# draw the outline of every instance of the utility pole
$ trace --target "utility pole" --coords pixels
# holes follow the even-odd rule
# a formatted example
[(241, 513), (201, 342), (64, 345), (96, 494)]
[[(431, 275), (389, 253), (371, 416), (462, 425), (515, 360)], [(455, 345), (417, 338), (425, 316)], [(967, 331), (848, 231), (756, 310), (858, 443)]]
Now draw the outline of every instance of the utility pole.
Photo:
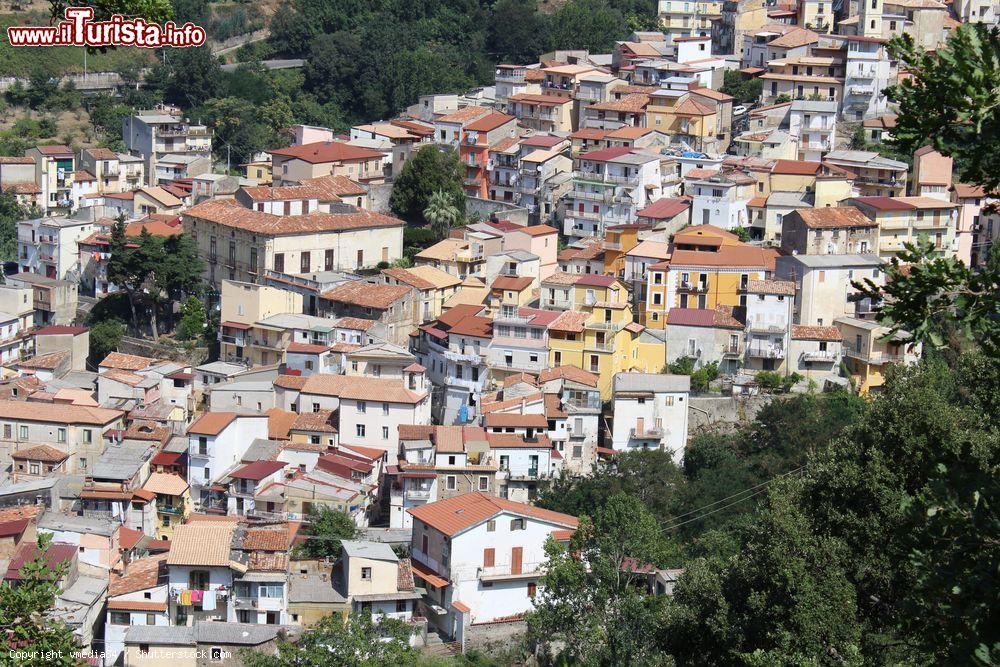
[(230, 169), (230, 161), (231, 147), (227, 142), (227, 175), (229, 175)]

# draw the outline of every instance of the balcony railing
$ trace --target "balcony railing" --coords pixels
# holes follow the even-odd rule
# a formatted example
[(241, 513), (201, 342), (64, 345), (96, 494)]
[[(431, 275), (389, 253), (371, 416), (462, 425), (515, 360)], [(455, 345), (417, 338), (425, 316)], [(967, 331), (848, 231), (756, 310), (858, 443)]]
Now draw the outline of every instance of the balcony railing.
[(624, 327), (628, 323), (621, 321), (598, 321), (594, 322), (586, 322), (584, 326), (587, 329), (616, 332)]
[(409, 500), (421, 500), (423, 501), (430, 500), (431, 496), (431, 491), (428, 489), (409, 489), (404, 492), (404, 497)]
[(836, 352), (832, 350), (821, 351), (821, 350), (803, 351), (800, 358), (804, 361), (813, 362), (834, 362), (841, 356)]
[(784, 334), (787, 330), (787, 326), (761, 323), (751, 323), (749, 329), (751, 333), (768, 334)]
[(591, 191), (579, 190), (572, 190), (569, 194), (569, 199), (581, 199), (593, 201), (601, 201), (610, 202), (612, 198), (612, 191), (600, 192), (600, 193)]
[(723, 345), (722, 350), (722, 355), (725, 357), (735, 357), (742, 356), (743, 352), (742, 344), (737, 343), (735, 344), (727, 344)]
[(183, 508), (174, 506), (166, 505), (163, 506), (157, 505), (157, 512), (162, 513), (174, 515), (183, 515)]
[(245, 345), (244, 344), (244, 338), (225, 334), (219, 334), (219, 340), (224, 343), (241, 346)]
[(480, 364), (482, 362), (482, 358), (480, 354), (468, 352), (456, 352), (448, 350), (443, 353), (446, 358), (452, 361), (459, 362), (470, 363), (476, 365)]
[(665, 432), (662, 427), (644, 427), (642, 431), (638, 431), (634, 428), (630, 430), (629, 435), (630, 439), (639, 440), (661, 440), (663, 437)]
[(541, 572), (543, 563), (540, 562), (522, 563), (517, 573), (510, 563), (479, 568), (478, 575), (481, 580), (491, 580), (525, 578), (534, 578)]
[(500, 311), (493, 316), (494, 323), (505, 323), (517, 325), (526, 325), (530, 323), (534, 316), (524, 316)]
[(615, 345), (611, 342), (604, 342), (604, 343), (592, 341), (588, 341), (584, 343), (584, 349), (589, 351), (608, 352), (615, 352)]
[(687, 281), (682, 281), (679, 286), (680, 291), (703, 292), (707, 292), (708, 288), (707, 284)]
[(781, 359), (785, 358), (785, 351), (783, 347), (772, 345), (751, 345), (747, 347), (747, 354), (749, 357), (770, 359)]
[(903, 361), (903, 356), (898, 354), (893, 354), (882, 351), (866, 350), (858, 350), (852, 345), (844, 343), (843, 348), (843, 352), (845, 356), (857, 359), (875, 365), (880, 365), (899, 362)]

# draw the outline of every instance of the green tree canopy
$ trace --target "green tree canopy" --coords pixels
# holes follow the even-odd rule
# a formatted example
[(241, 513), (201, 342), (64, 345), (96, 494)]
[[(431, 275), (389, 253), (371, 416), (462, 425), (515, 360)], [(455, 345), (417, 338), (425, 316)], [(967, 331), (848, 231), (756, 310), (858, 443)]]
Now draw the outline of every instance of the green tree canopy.
[(428, 222), (424, 215), (435, 193), (443, 192), (456, 207), (458, 202), (464, 202), (464, 193), (462, 181), (464, 173), (455, 150), (442, 150), (434, 146), (426, 146), (419, 149), (405, 164), (396, 180), (390, 199), (390, 205), (393, 212), (409, 222), (414, 223)]
[(342, 548), (341, 541), (345, 539), (354, 539), (358, 532), (357, 526), (348, 514), (324, 506), (309, 515), (309, 520), (303, 532), (310, 537), (296, 548), (296, 552), (303, 557), (314, 558), (339, 558)]

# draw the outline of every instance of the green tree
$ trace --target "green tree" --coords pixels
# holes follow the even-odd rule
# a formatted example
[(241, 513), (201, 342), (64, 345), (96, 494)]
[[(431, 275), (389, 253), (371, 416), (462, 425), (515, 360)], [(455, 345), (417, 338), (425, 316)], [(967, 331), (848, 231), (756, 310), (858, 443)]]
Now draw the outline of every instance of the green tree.
[(270, 655), (250, 650), (243, 651), (240, 655), (246, 667), (326, 667), (333, 664), (342, 667), (395, 667), (414, 663), (419, 655), (409, 644), (410, 626), (400, 620), (383, 616), (373, 622), (370, 613), (357, 613), (350, 615), (346, 621), (338, 614), (327, 615), (315, 625), (304, 631), (298, 641), (292, 642), (285, 641), (279, 642), (276, 654)]
[(567, 0), (550, 18), (547, 25), (550, 49), (584, 49), (594, 52), (607, 52), (613, 49), (615, 40), (619, 39), (628, 32), (627, 20), (620, 10), (603, 0)]
[(435, 192), (444, 192), (449, 198), (453, 205), (464, 201), (464, 193), (462, 181), (464, 174), (456, 150), (442, 150), (434, 146), (425, 146), (419, 150), (405, 164), (395, 182), (390, 199), (390, 206), (393, 212), (411, 223), (427, 223), (424, 214)]
[(358, 532), (357, 526), (349, 515), (341, 511), (334, 510), (324, 506), (309, 515), (309, 521), (304, 531), (308, 538), (301, 544), (296, 547), (296, 552), (301, 556), (309, 558), (339, 558), (342, 548), (341, 541), (345, 539), (354, 539)]
[(223, 88), (223, 80), (219, 62), (207, 46), (194, 48), (170, 49), (166, 63), (166, 73), (164, 95), (168, 101), (186, 108), (197, 107), (203, 104), (208, 100), (220, 96)]
[(92, 325), (89, 332), (89, 357), (92, 366), (96, 368), (98, 363), (110, 353), (118, 349), (126, 330), (125, 323), (118, 319), (105, 319)]
[(72, 630), (62, 621), (49, 616), (60, 590), (58, 582), (67, 572), (67, 563), (51, 569), (44, 557), (51, 544), (52, 536), (48, 534), (39, 534), (37, 542), (38, 554), (32, 561), (28, 562), (19, 570), (21, 577), (16, 586), (7, 581), (0, 583), (0, 630), (3, 634), (5, 651), (15, 649), (47, 656), (44, 660), (45, 664), (63, 667), (77, 667), (79, 662), (76, 656), (80, 649)]
[(551, 649), (556, 645), (562, 646), (561, 657), (565, 662), (606, 665), (641, 664), (652, 662), (656, 649), (654, 638), (663, 598), (649, 595), (646, 589), (650, 569), (664, 564), (663, 543), (658, 523), (639, 500), (623, 494), (616, 494), (603, 506), (592, 508), (593, 518), (583, 516), (567, 548), (550, 540), (546, 546), (547, 564), (533, 612), (528, 617), (529, 636), (536, 642)]
[(740, 103), (753, 103), (758, 101), (761, 95), (762, 89), (762, 81), (758, 78), (746, 78), (736, 70), (726, 70), (724, 73), (724, 81), (720, 91), (732, 96)]
[(30, 212), (20, 205), (12, 192), (0, 192), (0, 262), (14, 261), (17, 256), (17, 222), (29, 217)]
[(732, 230), (732, 233), (738, 237), (740, 241), (744, 242), (748, 242), (750, 239), (750, 231), (747, 227), (740, 225)]
[(107, 270), (109, 282), (119, 286), (127, 293), (133, 326), (138, 330), (139, 325), (136, 300), (152, 273), (155, 256), (151, 254), (150, 244), (143, 244), (141, 236), (138, 244), (126, 236), (126, 224), (123, 216), (112, 225), (109, 243), (110, 257)]
[(424, 218), (428, 223), (436, 238), (440, 240), (447, 237), (451, 228), (461, 220), (461, 213), (450, 196), (441, 189), (432, 194), (423, 213)]
[(930, 53), (917, 45), (910, 35), (901, 35), (890, 41), (889, 50), (893, 58), (905, 65), (908, 76), (886, 90), (888, 97), (899, 105), (897, 125), (893, 132), (894, 146), (909, 154), (929, 142), (940, 153), (953, 158), (956, 170), (963, 182), (982, 185), (990, 194), (1000, 191), (1000, 155), (984, 137), (1000, 137), (1000, 106), (996, 101), (996, 91), (1000, 83), (1000, 29), (985, 23), (967, 23), (953, 30), (944, 46)]
[(498, 0), (493, 9), (489, 26), (488, 47), (500, 62), (519, 63), (534, 62), (542, 51), (544, 36), (543, 18), (538, 12), (537, 0)]
[(852, 283), (859, 291), (859, 298), (871, 298), (879, 318), (907, 343), (919, 343), (938, 349), (947, 346), (946, 327), (953, 327), (992, 354), (1000, 354), (1000, 248), (993, 247), (985, 267), (975, 271), (956, 258), (941, 255), (928, 238), (922, 236), (917, 242), (904, 244), (904, 250), (897, 254), (885, 268), (885, 285), (879, 286), (869, 279)]
[(177, 335), (179, 339), (197, 341), (201, 339), (205, 332), (207, 320), (207, 317), (204, 305), (201, 300), (194, 296), (190, 296), (183, 302), (181, 313), (181, 318), (177, 328)]

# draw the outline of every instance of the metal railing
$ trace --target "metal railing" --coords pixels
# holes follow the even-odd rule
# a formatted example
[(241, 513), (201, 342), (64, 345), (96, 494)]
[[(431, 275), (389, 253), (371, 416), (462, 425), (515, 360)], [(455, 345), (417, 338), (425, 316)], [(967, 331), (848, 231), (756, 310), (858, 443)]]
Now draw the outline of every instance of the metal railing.
[(785, 351), (782, 347), (771, 345), (749, 345), (746, 352), (748, 356), (757, 358), (774, 359), (781, 359), (785, 358)]

